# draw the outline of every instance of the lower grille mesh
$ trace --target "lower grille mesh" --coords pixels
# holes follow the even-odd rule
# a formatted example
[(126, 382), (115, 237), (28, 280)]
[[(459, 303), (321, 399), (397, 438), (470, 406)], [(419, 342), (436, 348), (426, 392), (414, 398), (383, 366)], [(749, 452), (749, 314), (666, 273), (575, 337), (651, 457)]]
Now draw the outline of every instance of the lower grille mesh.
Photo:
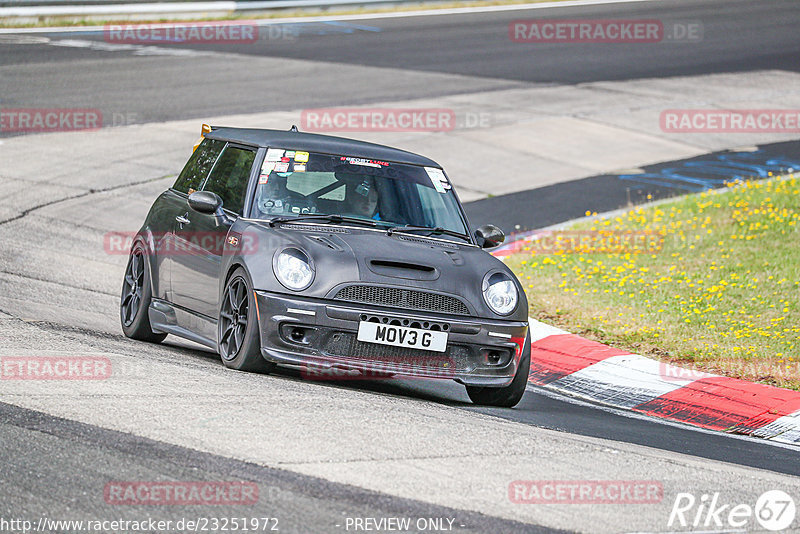
[(469, 348), (461, 345), (448, 345), (446, 352), (429, 351), (377, 344), (358, 341), (355, 334), (342, 332), (335, 334), (328, 339), (322, 350), (324, 354), (342, 358), (386, 362), (395, 364), (399, 367), (406, 367), (410, 368), (421, 367), (438, 368), (449, 371), (461, 370), (466, 363), (469, 355)]
[(341, 289), (333, 299), (359, 303), (373, 304), (390, 307), (422, 311), (438, 312), (459, 315), (469, 315), (469, 311), (466, 305), (455, 297), (445, 295), (401, 288), (358, 285), (353, 285)]

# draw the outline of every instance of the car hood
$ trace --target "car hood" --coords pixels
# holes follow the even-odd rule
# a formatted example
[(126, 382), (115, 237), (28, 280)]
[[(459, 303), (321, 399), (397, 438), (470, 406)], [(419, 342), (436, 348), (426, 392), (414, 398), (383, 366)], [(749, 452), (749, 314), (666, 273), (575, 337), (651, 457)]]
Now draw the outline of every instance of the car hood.
[[(285, 224), (271, 228), (265, 224), (257, 223), (247, 229), (258, 244), (257, 253), (243, 256), (256, 289), (295, 294), (302, 297), (333, 298), (342, 288), (352, 285), (391, 286), (454, 296), (466, 304), (470, 315), (494, 319), (527, 320), (527, 303), (523, 290), (513, 273), (499, 260), (480, 248), (455, 242), (426, 238), (417, 234), (395, 233), (390, 236), (384, 231), (353, 228), (339, 225)], [(302, 249), (311, 259), (316, 276), (310, 287), (300, 292), (289, 291), (276, 280), (272, 266), (275, 252), (288, 247)], [(515, 282), (519, 292), (519, 302), (516, 311), (508, 316), (499, 316), (489, 309), (482, 296), (482, 284), (488, 273), (503, 272)]]

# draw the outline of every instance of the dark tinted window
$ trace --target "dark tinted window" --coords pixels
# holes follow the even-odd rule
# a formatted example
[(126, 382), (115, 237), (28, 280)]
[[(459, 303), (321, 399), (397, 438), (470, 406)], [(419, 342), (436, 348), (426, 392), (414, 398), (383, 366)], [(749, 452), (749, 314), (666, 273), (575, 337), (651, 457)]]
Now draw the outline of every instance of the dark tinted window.
[(252, 150), (228, 146), (223, 152), (205, 184), (202, 190), (214, 192), (223, 199), (223, 208), (241, 215), (242, 213), (247, 186), (256, 153)]
[(194, 152), (183, 169), (173, 187), (175, 190), (188, 194), (200, 188), (200, 186), (222, 150), (226, 142), (206, 138)]

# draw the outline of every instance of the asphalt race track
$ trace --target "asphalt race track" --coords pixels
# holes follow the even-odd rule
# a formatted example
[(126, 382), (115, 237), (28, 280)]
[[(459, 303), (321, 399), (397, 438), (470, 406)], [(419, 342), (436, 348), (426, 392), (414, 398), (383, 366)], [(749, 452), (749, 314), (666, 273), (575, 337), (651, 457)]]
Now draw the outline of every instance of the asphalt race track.
[[(688, 0), (515, 11), (307, 23), (291, 28), (291, 38), (264, 39), (250, 45), (174, 45), (152, 49), (107, 47), (98, 32), (0, 34), (0, 107), (80, 107), (101, 109), (107, 121), (129, 116), (127, 149), (108, 143), (104, 132), (22, 136), (0, 131), (0, 191), (12, 200), (0, 201), (0, 355), (104, 355), (114, 364), (114, 378), (97, 382), (43, 383), (0, 381), (0, 518), (99, 519), (278, 517), (281, 533), (354, 532), (350, 519), (400, 517), (442, 519), (414, 532), (646, 532), (731, 531), (712, 523), (693, 527), (667, 523), (677, 494), (720, 494), (720, 502), (753, 504), (764, 491), (780, 489), (800, 498), (800, 464), (797, 449), (638, 417), (530, 388), (515, 410), (475, 408), (458, 384), (410, 380), (311, 382), (290, 368), (268, 376), (227, 371), (213, 353), (171, 336), (161, 346), (134, 342), (122, 336), (118, 321), (119, 291), (126, 257), (103, 249), (103, 235), (110, 230), (138, 228), (154, 198), (169, 185), (186, 156), (157, 153), (147, 136), (163, 123), (206, 117), (422, 99), (541, 86), (732, 73), (744, 77), (762, 71), (800, 72), (799, 4), (791, 0), (765, 2)], [(605, 174), (477, 201), (467, 206), (472, 218), (497, 219), (507, 230), (551, 225), (581, 215), (585, 209), (614, 209), (632, 201), (678, 194), (685, 190), (640, 182), (632, 190), (615, 175)], [(508, 41), (508, 22), (533, 17), (703, 21), (704, 40), (661, 47), (554, 45), (533, 49)], [(259, 486), (257, 505), (124, 506), (108, 503), (103, 490), (110, 481), (251, 481)], [(509, 484), (516, 480), (656, 480), (663, 485), (663, 501), (652, 504), (515, 504), (509, 497)], [(796, 143), (762, 145), (765, 153), (800, 159)], [(659, 173), (664, 165), (642, 166), (647, 173)], [(760, 529), (754, 519), (745, 530)], [(51, 526), (48, 531), (79, 531)]]
[[(0, 81), (0, 105), (28, 101), (43, 106), (97, 107), (108, 113), (136, 113), (140, 123), (207, 116), (210, 108), (217, 115), (313, 107), (350, 105), (512, 87), (522, 84), (572, 84), (598, 81), (776, 69), (799, 72), (796, 1), (778, 0), (764, 4), (742, 0), (727, 1), (664, 1), (550, 10), (530, 13), (512, 11), (471, 15), (447, 15), (304, 25), (252, 43), (181, 45), (180, 49), (236, 55), (188, 57), (140, 55), (128, 49), (96, 50), (78, 44), (7, 46), (0, 37), (0, 66), (9, 67)], [(658, 47), (617, 44), (613, 49), (586, 44), (525, 46), (508, 40), (508, 25), (512, 20), (543, 17), (564, 18), (571, 16), (603, 18), (656, 18), (665, 21), (702, 21), (704, 34), (700, 43), (679, 43)], [(103, 41), (103, 32), (55, 35), (44, 32), (43, 36), (74, 41)], [(307, 65), (285, 62), (286, 58), (314, 62)]]

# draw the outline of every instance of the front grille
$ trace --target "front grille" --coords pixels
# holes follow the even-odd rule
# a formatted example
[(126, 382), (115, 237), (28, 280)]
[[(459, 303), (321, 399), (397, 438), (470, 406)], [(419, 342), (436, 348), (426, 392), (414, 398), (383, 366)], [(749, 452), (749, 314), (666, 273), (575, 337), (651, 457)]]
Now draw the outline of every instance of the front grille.
[(358, 285), (352, 285), (341, 289), (333, 299), (353, 302), (371, 304), (403, 309), (436, 312), (459, 315), (469, 315), (469, 311), (466, 305), (457, 298), (445, 295), (401, 288)]
[(470, 352), (468, 347), (460, 345), (448, 345), (446, 352), (439, 352), (362, 342), (357, 340), (356, 334), (344, 332), (338, 332), (327, 339), (321, 351), (326, 355), (347, 359), (387, 363), (399, 369), (403, 368), (412, 369), (419, 368), (438, 369), (443, 372), (452, 372), (466, 369)]

